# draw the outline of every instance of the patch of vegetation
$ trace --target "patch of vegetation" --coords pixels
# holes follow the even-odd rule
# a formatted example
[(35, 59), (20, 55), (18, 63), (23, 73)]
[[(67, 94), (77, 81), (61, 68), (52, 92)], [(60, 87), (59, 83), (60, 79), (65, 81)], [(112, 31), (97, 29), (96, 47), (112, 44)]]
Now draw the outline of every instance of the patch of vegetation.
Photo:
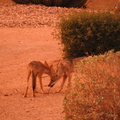
[(80, 7), (84, 5), (87, 1), (88, 0), (12, 0), (15, 2), (19, 4), (26, 4), (30, 3), (37, 4), (43, 4), (49, 6), (56, 6), (69, 7)]
[(30, 3), (30, 0), (11, 0), (14, 2), (20, 4), (26, 4)]
[(108, 12), (79, 12), (81, 13), (76, 12), (62, 18), (58, 28), (59, 30), (59, 34), (61, 38), (61, 39), (60, 43), (64, 45), (63, 52), (65, 58), (69, 58), (69, 59), (83, 56), (88, 55), (95, 55), (102, 54), (112, 49), (116, 50), (114, 51), (119, 51), (120, 49), (120, 15), (111, 13), (107, 11)]
[(119, 120), (120, 118), (120, 52), (113, 53), (115, 52), (111, 51), (103, 55), (95, 56), (91, 57), (91, 56), (80, 61), (76, 66), (75, 73), (76, 75), (74, 87), (72, 89), (68, 88), (64, 101), (64, 108), (65, 116), (66, 120)]

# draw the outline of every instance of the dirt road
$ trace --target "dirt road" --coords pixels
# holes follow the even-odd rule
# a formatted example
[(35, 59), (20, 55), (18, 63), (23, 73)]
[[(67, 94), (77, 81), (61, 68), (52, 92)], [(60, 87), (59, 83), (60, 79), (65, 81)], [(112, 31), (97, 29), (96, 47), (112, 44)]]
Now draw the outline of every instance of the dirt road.
[[(59, 83), (51, 90), (51, 94), (43, 94), (37, 93), (35, 98), (32, 97), (32, 91), (31, 86), (28, 94), (28, 98), (23, 98), (23, 94), (25, 89), (26, 81), (26, 67), (29, 62), (33, 60), (38, 60), (43, 62), (46, 60), (50, 61), (61, 57), (59, 46), (57, 41), (53, 39), (52, 33), (54, 29), (46, 27), (48, 28), (0, 28), (0, 104), (0, 119), (3, 120), (63, 120), (63, 118), (64, 114), (62, 113), (63, 109), (62, 102), (63, 102), (64, 94), (64, 89), (62, 93), (55, 93), (59, 88)], [(47, 85), (49, 81), (49, 77), (43, 79), (44, 83), (44, 85)], [(45, 87), (44, 88), (47, 93), (48, 89), (49, 88)], [(40, 90), (38, 85), (37, 89)]]

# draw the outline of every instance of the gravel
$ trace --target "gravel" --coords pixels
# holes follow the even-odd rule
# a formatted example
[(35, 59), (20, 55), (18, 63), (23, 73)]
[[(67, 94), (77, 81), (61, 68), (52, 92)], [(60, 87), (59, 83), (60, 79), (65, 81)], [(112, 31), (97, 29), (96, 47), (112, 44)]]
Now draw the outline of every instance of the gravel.
[(60, 20), (60, 16), (66, 15), (76, 10), (77, 11), (81, 11), (81, 9), (79, 8), (70, 8), (54, 7), (49, 7), (42, 5), (36, 5), (30, 4), (26, 5), (16, 4), (0, 4), (0, 27), (10, 27), (14, 28), (15, 27), (23, 27), (21, 28), (29, 27), (36, 28), (44, 26), (56, 26), (56, 25), (59, 21)]

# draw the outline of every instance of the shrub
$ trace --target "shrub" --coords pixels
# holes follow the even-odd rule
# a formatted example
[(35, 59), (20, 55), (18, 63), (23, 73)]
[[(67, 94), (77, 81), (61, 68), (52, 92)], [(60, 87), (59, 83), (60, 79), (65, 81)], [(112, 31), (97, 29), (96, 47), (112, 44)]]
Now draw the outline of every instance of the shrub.
[(26, 4), (30, 3), (30, 0), (11, 0), (14, 2), (20, 4)]
[(76, 74), (75, 83), (75, 84), (72, 90), (68, 88), (64, 101), (64, 106), (65, 116), (66, 120), (119, 120), (120, 118), (120, 52), (115, 53), (111, 52), (109, 52), (104, 55), (102, 55), (91, 57), (86, 58), (82, 60), (76, 65), (75, 74)]
[(80, 6), (78, 7), (84, 6), (84, 4), (88, 1), (86, 0), (73, 0), (75, 1), (71, 0), (68, 6), (70, 7), (74, 7), (72, 6), (76, 7)]
[(120, 15), (114, 14), (111, 13), (107, 11), (108, 12), (80, 12), (82, 13), (75, 12), (72, 14), (68, 15), (68, 17), (66, 17), (66, 16), (62, 18), (60, 23), (59, 26), (59, 33), (61, 37), (61, 41), (60, 41), (64, 46), (63, 51), (65, 59), (66, 58), (71, 58), (80, 57), (86, 55), (92, 55), (103, 54), (103, 53), (112, 49), (116, 50), (114, 51), (119, 51), (120, 49)]
[(41, 2), (41, 0), (30, 0), (31, 3), (36, 4), (40, 4)]
[(26, 4), (32, 2), (30, 3), (37, 4), (43, 4), (49, 6), (60, 6), (73, 7), (80, 7), (84, 5), (87, 1), (88, 0), (13, 0), (14, 2), (22, 4)]

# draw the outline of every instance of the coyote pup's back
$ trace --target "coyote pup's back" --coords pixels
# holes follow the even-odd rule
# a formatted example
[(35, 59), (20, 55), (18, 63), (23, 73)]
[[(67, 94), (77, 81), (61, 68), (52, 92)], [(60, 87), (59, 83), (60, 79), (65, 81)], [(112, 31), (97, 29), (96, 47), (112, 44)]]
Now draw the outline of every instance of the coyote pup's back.
[(45, 69), (48, 69), (44, 64), (38, 61), (33, 61), (29, 63), (27, 69), (28, 69), (28, 73), (29, 72), (33, 71), (35, 75), (41, 74), (45, 72)]

